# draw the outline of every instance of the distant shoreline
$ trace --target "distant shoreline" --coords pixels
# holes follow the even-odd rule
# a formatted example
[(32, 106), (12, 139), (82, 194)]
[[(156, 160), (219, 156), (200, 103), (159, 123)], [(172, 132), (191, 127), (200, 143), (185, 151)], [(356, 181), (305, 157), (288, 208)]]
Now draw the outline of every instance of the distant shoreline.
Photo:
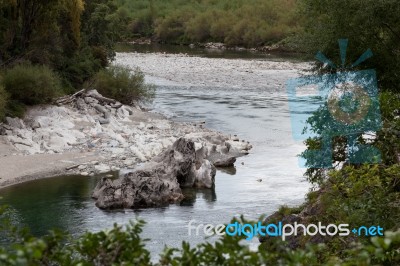
[(205, 42), (199, 43), (201, 42), (191, 43), (171, 43), (161, 42), (155, 41), (150, 38), (138, 38), (129, 41), (121, 42), (119, 43), (122, 44), (149, 45), (161, 45), (159, 46), (165, 45), (184, 46), (192, 48), (199, 48), (219, 50), (244, 51), (258, 52), (262, 53), (271, 54), (280, 54), (282, 53), (287, 54), (291, 54), (306, 55), (305, 52), (295, 50), (291, 48), (278, 44), (267, 45), (263, 45), (259, 46), (246, 48), (241, 46), (227, 46), (226, 44), (218, 42)]

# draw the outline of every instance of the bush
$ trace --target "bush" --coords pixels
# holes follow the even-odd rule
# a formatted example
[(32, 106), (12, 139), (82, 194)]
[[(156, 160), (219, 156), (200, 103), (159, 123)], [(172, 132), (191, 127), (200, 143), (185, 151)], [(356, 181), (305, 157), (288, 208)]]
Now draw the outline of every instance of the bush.
[[(181, 248), (166, 248), (160, 256), (158, 263), (151, 261), (150, 254), (145, 245), (148, 240), (142, 239), (140, 235), (143, 227), (143, 222), (131, 223), (124, 227), (116, 225), (110, 230), (93, 233), (88, 232), (78, 237), (55, 231), (50, 232), (47, 236), (37, 238), (31, 235), (29, 230), (16, 228), (10, 221), (11, 211), (0, 205), (0, 233), (8, 243), (14, 243), (9, 246), (0, 246), (0, 265), (126, 265), (172, 265), (274, 265), (382, 265), (398, 265), (400, 258), (398, 250), (400, 246), (400, 231), (394, 232), (385, 231), (385, 237), (372, 237), (368, 243), (355, 245), (346, 250), (342, 258), (338, 257), (334, 253), (330, 253), (325, 245), (308, 244), (305, 248), (292, 250), (282, 246), (276, 250), (265, 251), (261, 245), (256, 251), (251, 250), (248, 245), (243, 243), (244, 236), (223, 236), (214, 243), (201, 243), (196, 246), (191, 246), (184, 241)], [(238, 222), (250, 222), (241, 220)]]
[(62, 91), (59, 79), (50, 68), (46, 66), (42, 66), (25, 64), (17, 65), (5, 72), (3, 82), (5, 89), (11, 95), (11, 99), (27, 105), (31, 105), (47, 103), (51, 102), (55, 97), (60, 96)]
[(3, 86), (0, 85), (0, 120), (2, 120), (4, 118), (7, 104), (8, 99), (8, 95), (6, 91), (5, 91)]
[(144, 79), (144, 75), (139, 69), (135, 69), (133, 72), (129, 69), (125, 67), (116, 65), (101, 71), (95, 76), (93, 86), (98, 92), (107, 97), (115, 99), (124, 104), (131, 104), (135, 101), (146, 101), (151, 99), (154, 95), (154, 90), (153, 86), (145, 84)]

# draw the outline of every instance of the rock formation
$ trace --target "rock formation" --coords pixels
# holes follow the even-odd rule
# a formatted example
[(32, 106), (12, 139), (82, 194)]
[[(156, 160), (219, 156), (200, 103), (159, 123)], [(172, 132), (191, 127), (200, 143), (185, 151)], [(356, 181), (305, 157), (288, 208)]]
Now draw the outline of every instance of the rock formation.
[(194, 142), (184, 138), (179, 138), (172, 146), (154, 158), (149, 162), (120, 178), (115, 180), (104, 178), (98, 183), (92, 195), (96, 200), (96, 206), (102, 209), (123, 208), (134, 208), (155, 207), (164, 206), (170, 203), (178, 202), (184, 198), (180, 188), (183, 187), (192, 187), (213, 188), (216, 169), (208, 160), (204, 158), (205, 153), (203, 147), (196, 151)]
[(177, 123), (169, 120), (158, 114), (143, 111), (137, 107), (123, 105), (115, 100), (104, 97), (95, 90), (86, 91), (82, 90), (72, 95), (62, 97), (55, 102), (59, 105), (38, 106), (31, 108), (23, 119), (15, 118), (7, 118), (7, 123), (0, 123), (0, 137), (14, 146), (20, 154), (59, 153), (70, 152), (97, 157), (92, 160), (78, 164), (73, 162), (65, 168), (66, 174), (79, 174), (83, 176), (92, 176), (98, 174), (111, 175), (108, 173), (120, 171), (120, 178), (116, 180), (104, 179), (98, 184), (92, 196), (97, 199), (97, 205), (101, 208), (132, 208), (159, 206), (182, 200), (181, 187), (213, 188), (216, 171), (215, 167), (229, 167), (233, 165), (237, 157), (247, 154), (252, 147), (249, 143), (234, 136), (230, 136), (202, 127), (205, 122), (195, 123)]

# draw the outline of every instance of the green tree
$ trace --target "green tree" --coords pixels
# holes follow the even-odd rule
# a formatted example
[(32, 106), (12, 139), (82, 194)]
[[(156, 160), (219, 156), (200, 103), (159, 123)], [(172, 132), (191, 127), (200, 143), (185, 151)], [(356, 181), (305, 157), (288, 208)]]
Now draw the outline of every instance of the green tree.
[[(336, 63), (340, 64), (340, 59), (337, 46), (337, 40), (345, 38), (349, 40), (349, 46), (346, 63), (350, 65), (365, 51), (370, 48), (375, 55), (359, 67), (376, 69), (379, 81), (380, 89), (400, 92), (399, 82), (400, 78), (400, 6), (397, 0), (337, 0), (333, 1), (323, 0), (300, 0), (300, 12), (304, 22), (303, 43), (305, 48), (312, 53), (320, 50)], [(317, 67), (321, 70), (322, 65), (318, 63)]]

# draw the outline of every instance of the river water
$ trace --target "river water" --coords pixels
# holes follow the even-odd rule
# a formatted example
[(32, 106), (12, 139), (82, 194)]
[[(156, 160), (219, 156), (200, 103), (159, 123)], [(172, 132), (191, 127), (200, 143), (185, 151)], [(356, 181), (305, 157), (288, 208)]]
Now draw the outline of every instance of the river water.
[[(309, 186), (302, 176), (304, 170), (298, 167), (296, 155), (304, 149), (301, 143), (293, 141), (290, 126), (290, 117), (284, 85), (286, 80), (295, 75), (293, 70), (281, 67), (279, 71), (270, 71), (264, 69), (262, 79), (274, 81), (256, 85), (248, 81), (248, 86), (234, 81), (234, 85), (229, 85), (230, 77), (218, 87), (202, 73), (192, 73), (197, 76), (172, 79), (165, 75), (157, 75), (162, 71), (148, 66), (155, 57), (163, 65), (163, 60), (151, 53), (146, 54), (124, 54), (125, 61), (117, 57), (117, 62), (124, 64), (128, 62), (143, 68), (146, 75), (146, 79), (157, 85), (157, 95), (152, 105), (152, 111), (163, 113), (176, 121), (206, 121), (206, 126), (229, 134), (237, 134), (240, 138), (250, 141), (254, 147), (249, 155), (238, 159), (235, 167), (217, 171), (215, 190), (185, 190), (186, 199), (182, 202), (165, 208), (115, 211), (103, 211), (96, 208), (90, 195), (99, 177), (83, 177), (79, 176), (59, 177), (29, 182), (2, 189), (0, 193), (2, 200), (13, 208), (15, 221), (29, 226), (35, 235), (43, 235), (50, 229), (56, 227), (77, 235), (87, 230), (96, 231), (111, 227), (113, 223), (126, 224), (129, 220), (142, 219), (147, 221), (142, 236), (151, 240), (146, 245), (153, 255), (160, 254), (165, 245), (178, 247), (183, 240), (195, 244), (204, 240), (204, 236), (189, 236), (187, 227), (189, 220), (196, 220), (193, 224), (206, 223), (216, 224), (229, 223), (232, 217), (242, 215), (250, 219), (256, 219), (262, 215), (268, 215), (277, 210), (280, 205), (296, 206), (302, 203)], [(266, 61), (288, 61), (288, 58), (267, 57), (263, 55), (235, 52), (212, 54), (193, 52), (191, 57), (184, 57), (185, 62), (202, 58), (212, 58), (220, 61), (229, 56), (230, 63), (242, 66), (255, 60), (262, 63)], [(189, 84), (187, 80), (197, 79), (203, 74), (204, 79), (201, 83)], [(226, 63), (220, 65), (222, 79), (231, 70), (222, 71)], [(140, 55), (143, 61), (135, 61)]]

